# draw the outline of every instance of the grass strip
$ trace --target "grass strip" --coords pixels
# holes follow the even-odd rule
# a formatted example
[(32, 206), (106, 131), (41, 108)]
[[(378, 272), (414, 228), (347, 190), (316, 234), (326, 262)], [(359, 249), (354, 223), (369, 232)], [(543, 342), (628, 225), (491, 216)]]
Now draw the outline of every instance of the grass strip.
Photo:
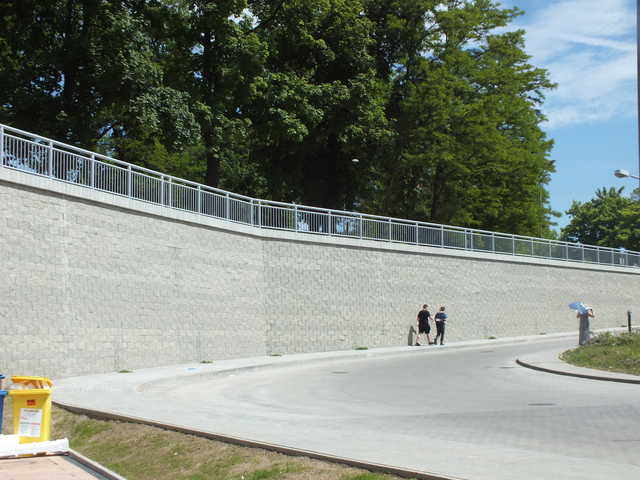
[(614, 372), (640, 375), (640, 333), (627, 333), (616, 335), (606, 332), (595, 337), (586, 345), (565, 352), (561, 355), (561, 359), (573, 365)]
[[(126, 422), (99, 420), (76, 414), (54, 406), (52, 414), (52, 438), (68, 438), (73, 449), (130, 480), (401, 480), (398, 476), (376, 473), (304, 457), (295, 457), (256, 448), (244, 447), (150, 426)], [(11, 399), (7, 398), (4, 407), (3, 434), (12, 433)]]

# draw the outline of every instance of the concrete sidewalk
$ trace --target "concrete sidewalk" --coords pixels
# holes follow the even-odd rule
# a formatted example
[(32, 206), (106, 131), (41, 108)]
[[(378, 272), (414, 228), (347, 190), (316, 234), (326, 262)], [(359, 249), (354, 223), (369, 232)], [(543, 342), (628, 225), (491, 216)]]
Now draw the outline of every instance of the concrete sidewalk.
[(525, 367), (549, 373), (595, 380), (636, 384), (640, 384), (640, 376), (602, 370), (580, 367), (572, 365), (560, 359), (560, 356), (566, 349), (556, 349), (554, 350), (546, 350), (522, 356), (517, 359), (517, 363)]
[(503, 345), (536, 343), (578, 337), (575, 332), (555, 334), (504, 338), (491, 340), (477, 340), (451, 343), (444, 345), (390, 347), (367, 350), (349, 350), (275, 356), (265, 356), (241, 358), (216, 361), (210, 364), (195, 363), (146, 368), (126, 373), (114, 372), (63, 378), (54, 380), (56, 386), (53, 401), (85, 407), (89, 402), (93, 409), (99, 405), (107, 410), (114, 404), (114, 399), (134, 393), (158, 392), (218, 376), (227, 376), (266, 369), (276, 369), (309, 364), (316, 364), (372, 358), (379, 358), (412, 355), (419, 356), (425, 354)]

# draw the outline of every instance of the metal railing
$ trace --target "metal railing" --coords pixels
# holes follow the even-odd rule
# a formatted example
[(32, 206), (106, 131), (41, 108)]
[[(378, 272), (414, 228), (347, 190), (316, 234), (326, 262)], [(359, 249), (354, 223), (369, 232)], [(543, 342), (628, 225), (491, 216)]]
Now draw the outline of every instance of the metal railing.
[(530, 237), (351, 212), (319, 208), (252, 198), (167, 175), (86, 150), (0, 124), (0, 166), (154, 204), (262, 228), (293, 231), (300, 233), (352, 238), (511, 255), (631, 267), (640, 267), (640, 252)]

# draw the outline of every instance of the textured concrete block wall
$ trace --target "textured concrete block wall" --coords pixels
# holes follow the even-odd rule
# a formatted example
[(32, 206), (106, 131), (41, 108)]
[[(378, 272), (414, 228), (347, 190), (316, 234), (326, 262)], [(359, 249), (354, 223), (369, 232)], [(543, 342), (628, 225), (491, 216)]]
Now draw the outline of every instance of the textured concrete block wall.
[(262, 289), (262, 255), (260, 243), (249, 236), (219, 231), (13, 185), (2, 183), (0, 187), (0, 347), (0, 370), (4, 372), (64, 376), (93, 372), (129, 369), (174, 363), (265, 354), (265, 327), (258, 294)]
[(232, 357), (398, 345), (406, 345), (420, 304), (445, 304), (451, 319), (447, 328), (448, 340), (525, 335), (575, 330), (577, 323), (566, 304), (581, 299), (594, 305), (598, 317), (593, 326), (601, 328), (622, 325), (627, 308), (640, 313), (640, 274), (633, 270), (472, 253), (259, 230), (200, 217), (0, 168), (0, 372), (62, 376)]
[(445, 334), (449, 341), (567, 332), (577, 330), (576, 314), (568, 309), (568, 302), (584, 301), (594, 307), (597, 319), (591, 323), (594, 329), (616, 327), (626, 323), (626, 310), (636, 311), (636, 322), (640, 317), (640, 275), (618, 268), (616, 272), (599, 269), (589, 269), (582, 265), (538, 260), (524, 264), (522, 259), (489, 255), (462, 257), (457, 252), (440, 250), (435, 254), (421, 254), (418, 248), (401, 252), (287, 241), (270, 240), (265, 242), (265, 258), (270, 259), (265, 274), (267, 297), (268, 350), (283, 353), (317, 351), (368, 346), (406, 345), (410, 329), (422, 304), (427, 302), (434, 314), (439, 304), (445, 305), (449, 318)]

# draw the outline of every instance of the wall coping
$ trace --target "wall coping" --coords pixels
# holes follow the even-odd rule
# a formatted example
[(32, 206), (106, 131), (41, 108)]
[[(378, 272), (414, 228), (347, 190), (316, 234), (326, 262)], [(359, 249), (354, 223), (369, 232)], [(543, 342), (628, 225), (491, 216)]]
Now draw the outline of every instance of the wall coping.
[(640, 268), (623, 267), (575, 261), (565, 261), (552, 259), (454, 249), (343, 237), (337, 237), (307, 232), (295, 232), (257, 227), (215, 218), (147, 202), (93, 189), (80, 185), (52, 180), (46, 177), (0, 167), (0, 182), (42, 191), (50, 195), (55, 194), (71, 198), (77, 201), (88, 202), (169, 220), (192, 224), (243, 235), (251, 236), (270, 241), (286, 241), (324, 245), (343, 248), (353, 248), (459, 258), (465, 258), (482, 261), (544, 266), (550, 267), (640, 275)]

